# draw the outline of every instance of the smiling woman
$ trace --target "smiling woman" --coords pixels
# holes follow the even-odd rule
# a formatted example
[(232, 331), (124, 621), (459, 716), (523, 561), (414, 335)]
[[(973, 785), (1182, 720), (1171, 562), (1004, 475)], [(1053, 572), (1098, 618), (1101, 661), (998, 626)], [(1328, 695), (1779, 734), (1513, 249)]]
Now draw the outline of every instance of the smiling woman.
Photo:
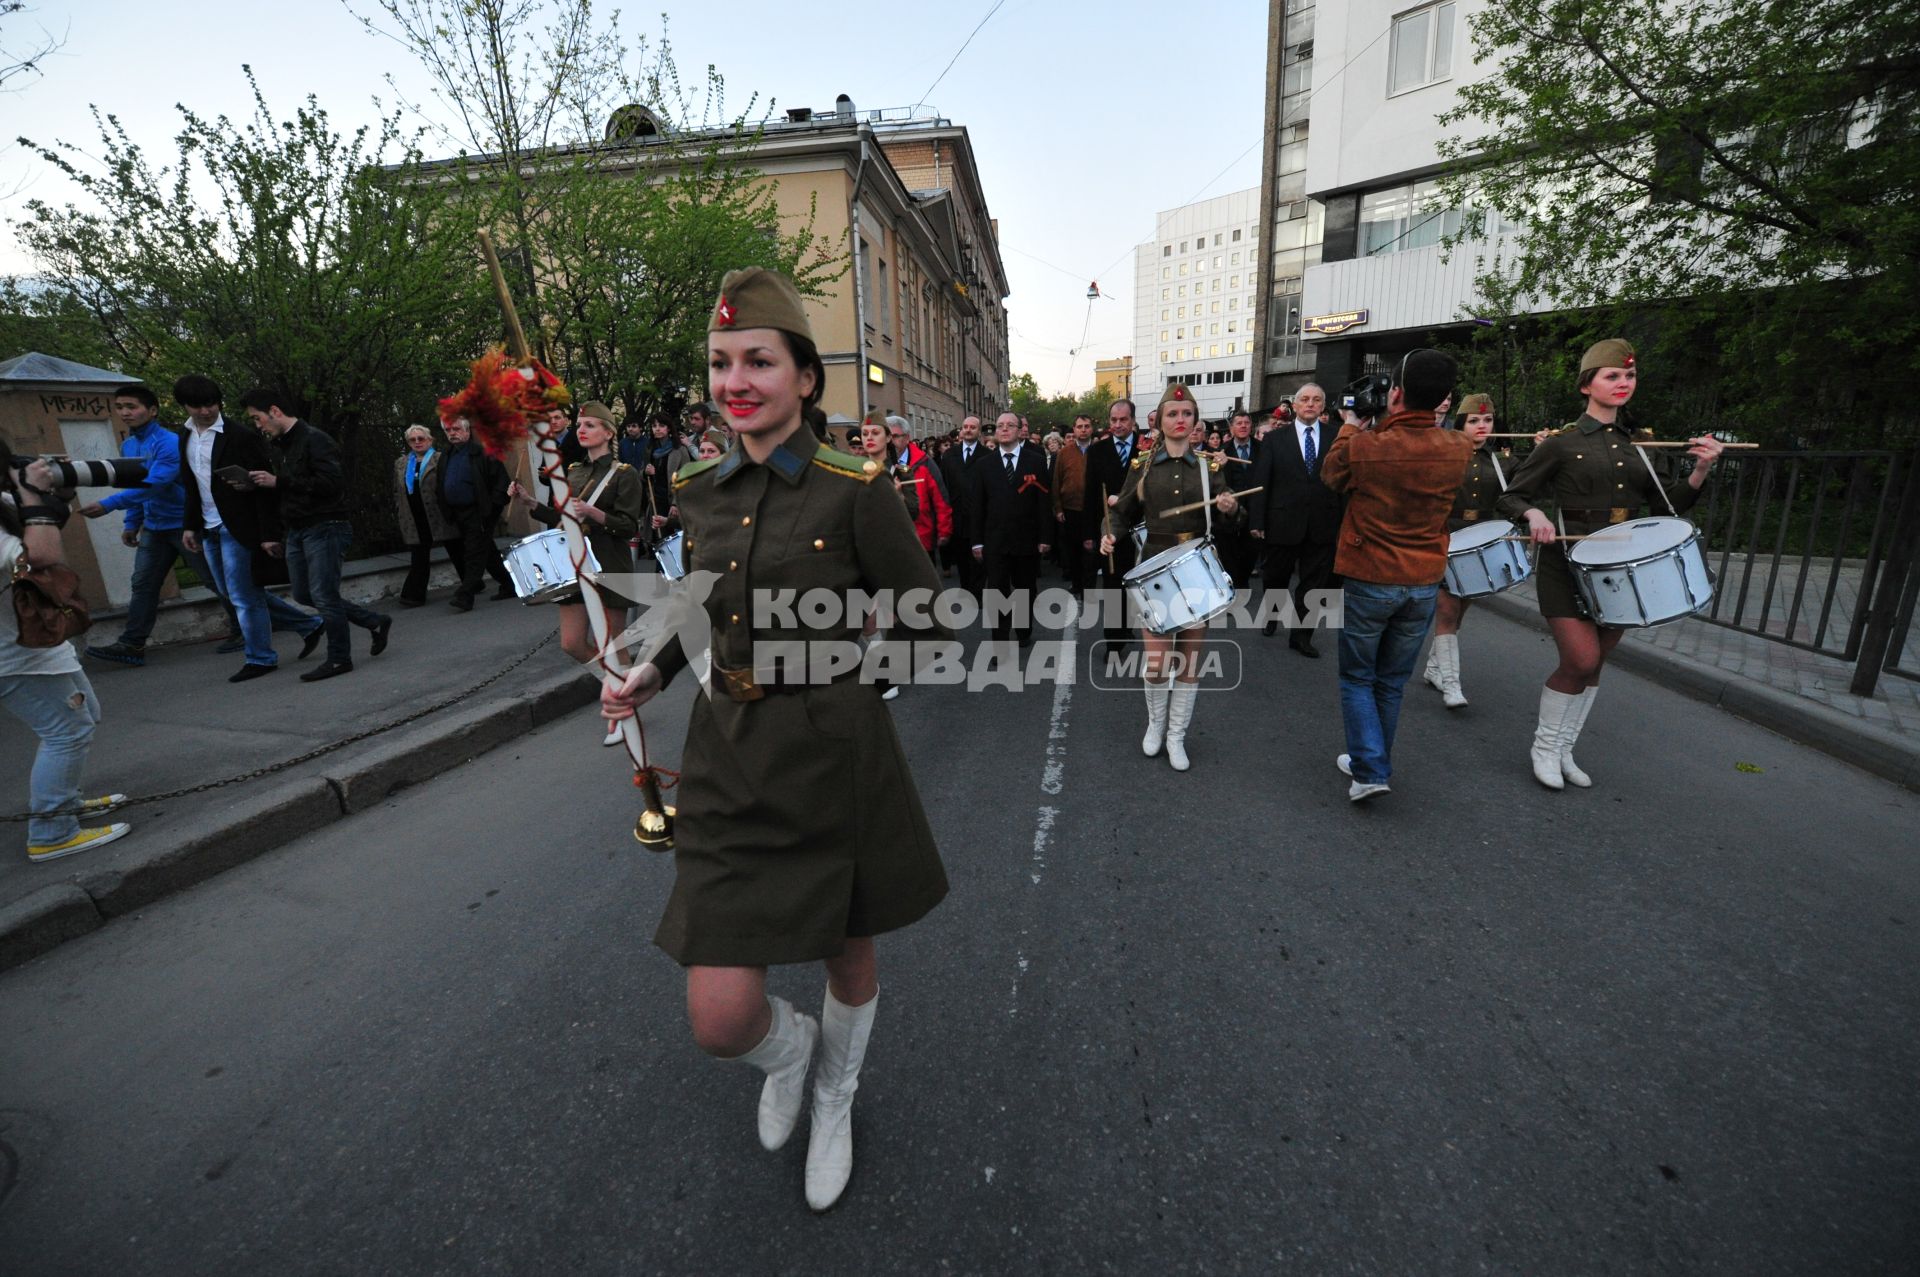
[[(675, 885), (654, 941), (687, 968), (688, 1010), (695, 1041), (713, 1056), (750, 1063), (767, 1074), (759, 1105), (759, 1137), (769, 1150), (783, 1146), (797, 1124), (816, 1041), (819, 1045), (806, 1173), (808, 1205), (823, 1211), (837, 1202), (852, 1172), (851, 1107), (875, 1012), (878, 987), (874, 936), (914, 923), (945, 897), (947, 881), (902, 749), (876, 686), (855, 672), (816, 682), (785, 667), (771, 681), (755, 655), (759, 643), (856, 651), (863, 616), (855, 611), (816, 625), (754, 615), (753, 600), (775, 591), (934, 592), (939, 583), (905, 508), (880, 463), (827, 450), (804, 424), (825, 383), (798, 294), (786, 278), (762, 269), (729, 273), (708, 327), (710, 392), (737, 435), (731, 451), (681, 468), (675, 486), (689, 574), (714, 582), (704, 604), (711, 625), (712, 689), (694, 700), (682, 767), (675, 841)], [(656, 695), (689, 658), (675, 637), (602, 697), (604, 714), (616, 722)], [(767, 965), (816, 961), (826, 964), (827, 986), (820, 1022), (765, 991)], [(856, 809), (844, 783), (850, 774), (870, 781)]]

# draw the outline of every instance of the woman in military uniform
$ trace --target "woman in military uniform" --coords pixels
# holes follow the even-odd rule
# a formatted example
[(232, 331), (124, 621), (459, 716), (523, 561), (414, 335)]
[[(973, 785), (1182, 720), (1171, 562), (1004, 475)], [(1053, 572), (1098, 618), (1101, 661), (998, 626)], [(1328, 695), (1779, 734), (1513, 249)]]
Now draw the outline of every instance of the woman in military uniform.
[[(629, 542), (636, 536), (645, 512), (645, 490), (639, 473), (613, 456), (613, 414), (603, 405), (590, 401), (580, 406), (574, 438), (585, 449), (585, 459), (569, 465), (566, 474), (569, 496), (566, 511), (581, 523), (589, 546), (602, 574), (622, 575), (634, 572)], [(564, 650), (582, 664), (596, 660), (597, 653), (584, 602), (575, 601), (558, 604), (560, 640)], [(562, 515), (549, 504), (535, 503), (532, 496), (517, 480), (508, 486), (511, 499), (529, 506), (531, 518), (549, 528), (560, 525)], [(596, 586), (606, 608), (609, 635), (622, 633), (631, 600), (604, 586)]]
[[(1200, 427), (1197, 407), (1187, 386), (1169, 384), (1157, 410), (1161, 438), (1155, 450), (1134, 456), (1128, 478), (1120, 493), (1109, 495), (1110, 529), (1131, 529), (1144, 520), (1148, 537), (1140, 555), (1140, 561), (1205, 534), (1208, 516), (1203, 508), (1167, 517), (1161, 511), (1196, 502), (1202, 495), (1202, 469), (1205, 465), (1208, 490), (1220, 492), (1213, 502), (1221, 517), (1237, 518), (1240, 508), (1219, 473), (1221, 464), (1203, 457), (1195, 446)], [(1207, 628), (1203, 623), (1166, 636), (1143, 631), (1145, 692), (1149, 719), (1141, 749), (1151, 758), (1164, 744), (1173, 769), (1186, 772), (1190, 764), (1183, 744), (1194, 711), (1202, 650)], [(1102, 538), (1100, 552), (1110, 554), (1116, 541), (1111, 530)]]
[[(684, 466), (676, 482), (689, 568), (715, 577), (703, 606), (711, 628), (711, 694), (695, 694), (679, 783), (673, 890), (654, 940), (686, 968), (689, 1017), (696, 1044), (717, 1057), (744, 1061), (767, 1072), (759, 1107), (759, 1138), (769, 1150), (783, 1146), (798, 1120), (816, 1040), (819, 1044), (806, 1172), (807, 1203), (822, 1211), (838, 1200), (852, 1171), (851, 1107), (874, 1016), (878, 989), (874, 936), (919, 920), (944, 897), (948, 884), (904, 754), (874, 686), (851, 671), (824, 682), (756, 658), (756, 646), (813, 642), (851, 651), (862, 628), (858, 612), (813, 625), (787, 614), (754, 615), (752, 598), (772, 592), (936, 591), (939, 580), (881, 463), (827, 450), (803, 421), (824, 388), (824, 372), (797, 293), (785, 277), (759, 269), (729, 273), (709, 324), (711, 397), (729, 417), (738, 438), (723, 458)], [(602, 697), (604, 715), (616, 722), (655, 695), (692, 657), (674, 636)], [(765, 990), (768, 964), (825, 961), (827, 984), (819, 1023)], [(916, 618), (915, 638), (950, 638), (923, 614)]]
[[(1563, 550), (1551, 548), (1561, 535), (1580, 535), (1641, 516), (1651, 506), (1656, 514), (1687, 512), (1696, 500), (1723, 445), (1708, 435), (1689, 440), (1692, 466), (1664, 484), (1657, 481), (1636, 442), (1651, 438), (1650, 432), (1635, 433), (1620, 417), (1636, 388), (1638, 371), (1633, 346), (1617, 337), (1592, 345), (1581, 361), (1578, 385), (1587, 406), (1579, 420), (1541, 441), (1525, 459), (1495, 507), (1502, 515), (1525, 522), (1540, 551), (1534, 579), (1540, 608), (1551, 629), (1560, 661), (1543, 688), (1531, 757), (1535, 778), (1550, 789), (1591, 786), (1591, 778), (1575, 764), (1571, 751), (1591, 711), (1604, 661), (1625, 631), (1595, 624), (1583, 612)], [(1556, 508), (1557, 522), (1540, 508), (1550, 501)]]
[[(1476, 443), (1469, 468), (1458, 491), (1448, 522), (1448, 532), (1453, 532), (1496, 515), (1495, 503), (1506, 488), (1506, 473), (1496, 449), (1488, 446), (1495, 419), (1494, 407), (1489, 394), (1470, 394), (1461, 399), (1461, 432)], [(1444, 704), (1451, 709), (1468, 704), (1460, 686), (1458, 632), (1469, 601), (1449, 594), (1443, 582), (1437, 595), (1434, 634), (1423, 680), (1443, 694)]]

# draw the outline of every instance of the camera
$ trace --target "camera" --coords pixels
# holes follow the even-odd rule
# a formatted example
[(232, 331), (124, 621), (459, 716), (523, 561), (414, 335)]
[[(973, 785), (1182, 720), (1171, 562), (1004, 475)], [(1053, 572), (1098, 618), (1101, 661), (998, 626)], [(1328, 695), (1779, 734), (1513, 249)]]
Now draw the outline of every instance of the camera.
[[(147, 476), (147, 462), (142, 458), (78, 459), (61, 456), (26, 456), (15, 454), (0, 439), (0, 489), (11, 497), (21, 516), (34, 516), (28, 521), (48, 521), (64, 526), (69, 514), (67, 499), (75, 489), (90, 487), (130, 488), (144, 486)], [(51, 491), (32, 486), (26, 479), (28, 467), (38, 460), (53, 472), (55, 486)]]
[(1388, 396), (1393, 384), (1392, 377), (1383, 373), (1365, 375), (1344, 388), (1339, 407), (1353, 412), (1362, 420), (1371, 420), (1384, 414), (1387, 408)]

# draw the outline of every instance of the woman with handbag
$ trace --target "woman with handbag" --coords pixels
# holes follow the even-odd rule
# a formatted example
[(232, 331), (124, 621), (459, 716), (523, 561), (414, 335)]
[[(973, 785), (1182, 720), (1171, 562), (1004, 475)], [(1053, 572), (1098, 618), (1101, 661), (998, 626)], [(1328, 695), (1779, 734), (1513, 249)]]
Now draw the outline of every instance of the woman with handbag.
[(125, 822), (83, 829), (79, 816), (104, 814), (126, 800), (123, 794), (81, 800), (80, 783), (101, 706), (68, 638), (86, 628), (85, 610), (71, 605), (73, 577), (63, 564), (60, 531), (69, 511), (55, 489), (57, 480), (45, 463), (36, 459), (17, 472), (0, 459), (0, 594), (0, 703), (41, 738), (29, 779), (28, 859), (35, 862), (48, 861), (115, 841), (131, 831)]

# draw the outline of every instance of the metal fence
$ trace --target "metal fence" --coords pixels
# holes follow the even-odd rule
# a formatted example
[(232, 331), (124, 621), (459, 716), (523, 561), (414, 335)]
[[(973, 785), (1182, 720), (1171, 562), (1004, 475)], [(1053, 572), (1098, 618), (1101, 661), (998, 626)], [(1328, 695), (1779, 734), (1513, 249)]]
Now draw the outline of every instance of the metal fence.
[(1870, 696), (1882, 672), (1920, 680), (1920, 654), (1907, 650), (1920, 573), (1914, 571), (1916, 495), (1920, 493), (1920, 455), (1880, 451), (1727, 453), (1693, 516), (1706, 537), (1709, 565), (1717, 576), (1715, 597), (1703, 620), (1849, 661), (1856, 666), (1852, 691)]

